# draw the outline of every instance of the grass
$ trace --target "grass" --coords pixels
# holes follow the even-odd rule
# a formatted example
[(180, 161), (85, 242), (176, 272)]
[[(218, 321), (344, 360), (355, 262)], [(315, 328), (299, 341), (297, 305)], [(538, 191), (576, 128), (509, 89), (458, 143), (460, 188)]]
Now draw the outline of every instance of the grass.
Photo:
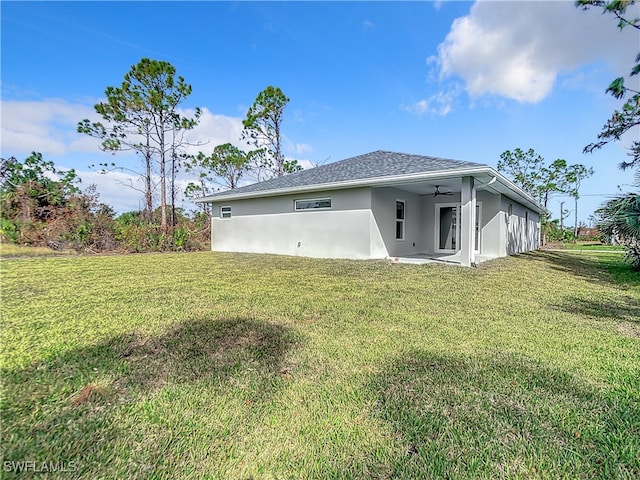
[(590, 242), (579, 242), (575, 243), (570, 242), (558, 244), (560, 248), (568, 250), (577, 250), (587, 252), (624, 252), (625, 250), (624, 245), (612, 245)]
[(2, 461), (74, 462), (69, 478), (210, 478), (214, 479), (339, 478), (637, 478), (640, 474), (640, 276), (623, 264), (621, 255), (540, 252), (489, 262), (474, 270), (433, 264), (424, 266), (203, 252), (199, 253), (127, 256), (38, 258), (0, 262), (2, 303)]
[(16, 244), (0, 242), (0, 258), (13, 258), (36, 257), (48, 256), (71, 255), (76, 253), (72, 251), (58, 251), (45, 247), (36, 247), (17, 245)]

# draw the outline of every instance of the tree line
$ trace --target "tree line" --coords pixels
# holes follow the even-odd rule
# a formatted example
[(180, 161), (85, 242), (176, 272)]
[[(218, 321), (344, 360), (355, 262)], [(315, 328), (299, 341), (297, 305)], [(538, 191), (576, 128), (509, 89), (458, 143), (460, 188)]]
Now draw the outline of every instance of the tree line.
[[(94, 186), (82, 193), (78, 186), (80, 180), (74, 170), (61, 171), (35, 151), (22, 162), (13, 157), (2, 159), (0, 179), (2, 233), (5, 240), (33, 245), (66, 246), (100, 251), (115, 248), (137, 251), (201, 248), (208, 243), (210, 226), (208, 206), (190, 216), (177, 206), (178, 192), (177, 174), (183, 171), (195, 177), (182, 193), (192, 199), (213, 193), (218, 188), (236, 188), (248, 173), (257, 181), (301, 170), (298, 160), (285, 158), (282, 147), (282, 127), (284, 110), (289, 101), (280, 88), (271, 86), (259, 93), (244, 119), (242, 135), (237, 141), (247, 143), (247, 152), (229, 143), (213, 147), (211, 153), (189, 154), (189, 150), (204, 146), (204, 141), (189, 142), (186, 135), (198, 125), (202, 111), (195, 107), (193, 115), (184, 115), (181, 108), (193, 89), (169, 62), (144, 58), (126, 73), (120, 86), (108, 86), (105, 91), (106, 100), (93, 106), (101, 120), (93, 122), (85, 118), (78, 123), (77, 131), (100, 140), (100, 150), (107, 152), (134, 152), (139, 164), (101, 163), (93, 166), (105, 175), (117, 170), (131, 174), (135, 180), (124, 185), (143, 194), (144, 206), (140, 212), (128, 212), (117, 217), (109, 206), (100, 203)], [(102, 239), (95, 237), (95, 232), (100, 232)]]
[[(517, 185), (528, 193), (547, 209), (552, 195), (557, 194), (570, 195), (574, 200), (574, 224), (572, 238), (577, 238), (579, 226), (578, 221), (578, 202), (580, 195), (580, 188), (583, 181), (593, 175), (594, 170), (580, 163), (569, 165), (565, 159), (558, 159), (547, 165), (543, 157), (531, 149), (524, 151), (517, 147), (514, 151), (507, 150), (503, 152), (497, 164), (497, 169), (511, 178)], [(543, 244), (549, 241), (564, 240), (568, 237), (562, 225), (558, 226), (558, 221), (551, 221), (548, 215), (541, 215), (541, 239)], [(562, 208), (559, 221), (561, 225), (569, 212)]]
[(181, 115), (179, 108), (193, 91), (182, 76), (176, 76), (176, 68), (168, 62), (144, 58), (136, 65), (132, 66), (119, 87), (108, 87), (105, 92), (106, 101), (95, 105), (95, 111), (103, 119), (95, 123), (86, 118), (78, 124), (78, 132), (101, 140), (101, 150), (110, 152), (133, 151), (141, 158), (142, 169), (138, 170), (113, 164), (100, 164), (104, 173), (117, 169), (132, 173), (142, 181), (145, 203), (142, 214), (146, 219), (154, 210), (154, 191), (159, 188), (160, 228), (162, 233), (168, 234), (175, 224), (176, 176), (180, 170), (196, 175), (196, 182), (190, 182), (184, 194), (191, 199), (212, 193), (216, 185), (228, 188), (236, 188), (244, 175), (249, 172), (254, 173), (257, 180), (283, 175), (301, 169), (297, 160), (286, 160), (282, 150), (282, 126), (284, 110), (289, 101), (280, 88), (271, 86), (260, 92), (247, 113), (241, 138), (251, 150), (245, 151), (229, 143), (215, 146), (211, 154), (188, 154), (186, 148), (205, 145), (202, 141), (190, 144), (184, 136), (198, 125), (202, 111), (198, 106), (192, 116)]

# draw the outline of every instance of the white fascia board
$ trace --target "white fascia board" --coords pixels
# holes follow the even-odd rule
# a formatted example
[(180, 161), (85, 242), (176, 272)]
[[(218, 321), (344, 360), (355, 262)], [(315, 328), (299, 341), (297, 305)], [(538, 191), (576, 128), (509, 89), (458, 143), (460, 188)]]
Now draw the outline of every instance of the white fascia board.
[(482, 174), (486, 171), (486, 167), (478, 168), (473, 166), (473, 168), (454, 170), (448, 170), (418, 174), (412, 174), (353, 180), (320, 184), (307, 185), (277, 189), (251, 192), (233, 193), (225, 195), (214, 195), (200, 198), (195, 200), (196, 203), (219, 203), (228, 200), (232, 200), (256, 198), (308, 192), (345, 189), (358, 187), (377, 186), (389, 186), (416, 183), (421, 182), (426, 180)]
[[(403, 185), (446, 178), (470, 176), (487, 178), (487, 184), (494, 176), (505, 188), (506, 192), (497, 190), (493, 185), (486, 187), (500, 193), (509, 194), (516, 200), (527, 205), (540, 213), (547, 211), (532, 197), (490, 166), (481, 166), (462, 169), (437, 171), (418, 174), (411, 174), (364, 179), (318, 184), (242, 193), (232, 193), (224, 195), (214, 195), (197, 199), (194, 203), (221, 203), (234, 200), (259, 198), (292, 194), (345, 189), (360, 187), (379, 187)], [(477, 187), (482, 188), (482, 183)]]
[(510, 180), (500, 173), (492, 169), (491, 169), (497, 178), (498, 182), (504, 186), (506, 191), (502, 191), (495, 188), (492, 186), (488, 187), (517, 201), (524, 204), (533, 210), (541, 214), (542, 213), (550, 214), (551, 212), (542, 205), (535, 199), (532, 196), (516, 185)]

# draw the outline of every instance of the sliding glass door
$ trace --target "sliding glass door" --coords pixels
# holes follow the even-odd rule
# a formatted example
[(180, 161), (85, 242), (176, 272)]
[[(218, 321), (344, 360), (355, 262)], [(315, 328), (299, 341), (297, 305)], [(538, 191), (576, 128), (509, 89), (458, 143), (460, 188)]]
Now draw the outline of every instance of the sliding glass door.
[[(461, 211), (460, 203), (449, 203), (445, 204), (436, 204), (436, 213), (435, 224), (436, 222), (435, 248), (436, 252), (449, 253), (454, 253), (460, 250), (460, 225), (459, 221), (461, 217), (460, 213)], [(475, 234), (474, 247), (475, 252), (480, 252), (480, 243), (481, 205), (478, 201), (476, 205)]]
[(458, 249), (459, 239), (458, 216), (458, 206), (440, 206), (438, 218), (437, 220), (439, 228), (438, 241), (438, 250), (454, 252)]

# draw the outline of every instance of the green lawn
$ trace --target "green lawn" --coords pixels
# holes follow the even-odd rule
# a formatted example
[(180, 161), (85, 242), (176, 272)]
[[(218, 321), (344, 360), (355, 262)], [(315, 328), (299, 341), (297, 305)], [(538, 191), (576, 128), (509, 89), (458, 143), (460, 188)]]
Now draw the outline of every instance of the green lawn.
[(640, 478), (640, 276), (622, 263), (622, 255), (541, 252), (493, 261), (474, 270), (442, 265), (395, 265), (384, 263), (207, 253), (34, 258), (0, 261), (2, 304), (2, 476), (11, 478), (6, 461), (54, 462), (75, 469), (62, 478), (167, 478), (258, 479), (393, 478)]
[(601, 251), (604, 252), (614, 251), (619, 252), (624, 252), (626, 248), (622, 245), (612, 245), (590, 242), (581, 242), (575, 243), (570, 242), (566, 243), (562, 243), (558, 245), (560, 248), (568, 250), (576, 250), (588, 252), (594, 251), (597, 252)]

